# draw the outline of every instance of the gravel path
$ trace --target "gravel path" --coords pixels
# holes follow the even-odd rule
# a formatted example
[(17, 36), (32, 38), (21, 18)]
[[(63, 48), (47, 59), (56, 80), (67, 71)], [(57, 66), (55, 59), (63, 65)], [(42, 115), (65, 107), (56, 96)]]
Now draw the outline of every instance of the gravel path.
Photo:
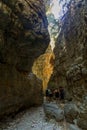
[(43, 107), (40, 107), (36, 108), (32, 108), (26, 111), (19, 114), (14, 118), (16, 119), (10, 120), (11, 121), (7, 124), (4, 124), (5, 128), (1, 127), (3, 128), (0, 128), (0, 130), (66, 130), (65, 125), (65, 123), (63, 122), (60, 124), (59, 124), (52, 119), (48, 121), (46, 119), (43, 109)]

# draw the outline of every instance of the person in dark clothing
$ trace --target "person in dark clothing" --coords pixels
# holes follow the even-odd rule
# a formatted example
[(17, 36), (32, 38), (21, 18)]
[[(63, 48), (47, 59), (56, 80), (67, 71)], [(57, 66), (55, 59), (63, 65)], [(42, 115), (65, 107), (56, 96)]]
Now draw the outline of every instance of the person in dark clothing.
[(65, 97), (65, 92), (63, 87), (61, 87), (59, 88), (60, 94), (60, 100), (62, 100), (63, 101)]
[(57, 103), (59, 100), (59, 89), (57, 89), (54, 91), (54, 95)]
[(46, 89), (45, 96), (46, 94), (46, 101), (49, 101), (49, 89)]
[(50, 90), (46, 89), (46, 97), (50, 96), (49, 95), (49, 91)]
[(50, 90), (49, 95), (50, 100), (51, 102), (53, 98), (53, 94), (52, 90)]
[(46, 99), (47, 101), (51, 101), (53, 96), (53, 94), (51, 90), (49, 89), (47, 89), (46, 92)]

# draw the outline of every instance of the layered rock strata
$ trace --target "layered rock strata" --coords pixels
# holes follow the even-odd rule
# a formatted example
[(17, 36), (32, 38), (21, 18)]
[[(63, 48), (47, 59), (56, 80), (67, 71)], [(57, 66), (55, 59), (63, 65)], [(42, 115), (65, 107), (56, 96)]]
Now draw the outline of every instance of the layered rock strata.
[[(45, 9), (44, 4), (42, 0), (36, 0), (38, 1), (32, 0), (12, 0), (6, 1), (8, 0), (2, 0), (4, 1), (0, 1), (0, 115), (2, 115), (6, 113), (9, 114), (9, 113), (17, 110), (21, 107), (26, 106), (30, 106), (34, 104), (41, 104), (42, 102), (42, 97), (41, 93), (42, 89), (42, 84), (40, 80), (36, 78), (33, 74), (32, 78), (28, 78), (28, 74), (31, 75), (32, 67), (33, 63), (37, 57), (44, 53), (48, 45), (49, 41), (49, 36), (47, 28), (48, 24), (45, 13)], [(36, 82), (37, 86), (35, 84)]]

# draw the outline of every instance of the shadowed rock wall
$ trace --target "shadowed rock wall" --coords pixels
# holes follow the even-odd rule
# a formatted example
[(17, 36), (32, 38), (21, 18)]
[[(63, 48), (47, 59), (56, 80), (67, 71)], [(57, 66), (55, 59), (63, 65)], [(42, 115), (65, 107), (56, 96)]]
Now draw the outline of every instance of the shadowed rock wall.
[[(0, 60), (1, 62), (10, 64), (14, 64), (15, 67), (20, 71), (30, 71), (31, 69), (31, 67), (35, 58), (39, 56), (40, 54), (44, 52), (44, 51), (47, 47), (49, 41), (49, 37), (47, 29), (48, 24), (47, 21), (45, 14), (45, 11), (43, 2), (40, 0), (39, 0), (36, 2), (31, 0), (22, 1), (24, 0), (18, 0), (10, 1), (3, 0), (3, 3), (0, 4), (0, 23), (1, 27), (0, 28), (0, 35), (1, 39), (0, 50), (1, 55)], [(32, 48), (33, 45), (33, 50)], [(15, 57), (15, 61), (14, 59)]]
[[(12, 0), (6, 1), (8, 0), (2, 0), (4, 1), (0, 1), (0, 115), (7, 113), (7, 114), (14, 111), (18, 110), (20, 107), (27, 106), (25, 107), (30, 106), (34, 104), (41, 104), (42, 102), (42, 98), (41, 94), (42, 90), (42, 84), (40, 80), (35, 77), (37, 76), (31, 76), (31, 70), (33, 63), (37, 57), (44, 53), (48, 45), (49, 41), (49, 36), (47, 28), (48, 24), (45, 13), (45, 10), (44, 5), (42, 0), (36, 0), (38, 1), (32, 0)], [(29, 74), (31, 78), (29, 78), (28, 74)], [(38, 85), (36, 87), (35, 83), (36, 84)]]

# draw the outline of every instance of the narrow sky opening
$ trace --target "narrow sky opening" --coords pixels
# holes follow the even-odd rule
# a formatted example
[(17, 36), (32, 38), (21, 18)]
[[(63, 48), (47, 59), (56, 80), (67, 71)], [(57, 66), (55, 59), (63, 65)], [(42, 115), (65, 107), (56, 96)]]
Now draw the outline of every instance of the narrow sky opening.
[(61, 6), (59, 4), (58, 0), (53, 0), (50, 6), (52, 6), (52, 10), (51, 10), (55, 17), (55, 19), (58, 19), (59, 17), (60, 12), (61, 8)]
[(68, 4), (70, 0), (60, 0), (62, 1), (58, 0), (52, 0), (52, 2), (50, 4), (51, 10), (54, 15), (55, 19), (58, 19), (64, 15), (65, 12), (66, 14), (67, 8), (67, 7), (63, 5), (67, 5)]
[(59, 31), (58, 28), (58, 22), (56, 21), (60, 20), (67, 11), (67, 6), (70, 1), (71, 0), (49, 0), (50, 4), (49, 3), (49, 7), (46, 13), (47, 14), (48, 22), (49, 26), (48, 27), (49, 32), (51, 41), (50, 42), (52, 49), (52, 51), (55, 46), (55, 43), (56, 39), (58, 36)]

